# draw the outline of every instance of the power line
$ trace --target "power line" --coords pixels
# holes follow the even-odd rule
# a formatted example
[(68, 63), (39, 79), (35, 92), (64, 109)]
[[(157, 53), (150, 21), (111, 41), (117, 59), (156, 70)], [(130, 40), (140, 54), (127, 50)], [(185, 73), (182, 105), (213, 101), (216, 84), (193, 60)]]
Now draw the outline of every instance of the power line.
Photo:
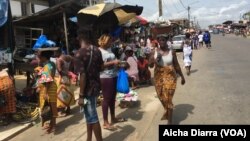
[[(177, 5), (173, 4), (175, 8), (176, 11), (179, 11), (176, 6)], [(170, 5), (168, 2), (167, 0), (165, 1), (164, 1), (166, 5)], [(171, 7), (172, 6), (170, 6), (170, 7)], [(169, 9), (170, 9), (170, 8), (169, 7)], [(175, 12), (174, 11), (174, 13), (175, 13)]]
[(170, 13), (169, 9), (168, 11), (167, 9), (168, 9), (167, 5), (164, 1), (164, 0), (163, 1), (163, 4), (166, 8), (167, 13), (171, 14)]
[(179, 0), (179, 1), (184, 8), (187, 9), (184, 5), (182, 1), (183, 0)]

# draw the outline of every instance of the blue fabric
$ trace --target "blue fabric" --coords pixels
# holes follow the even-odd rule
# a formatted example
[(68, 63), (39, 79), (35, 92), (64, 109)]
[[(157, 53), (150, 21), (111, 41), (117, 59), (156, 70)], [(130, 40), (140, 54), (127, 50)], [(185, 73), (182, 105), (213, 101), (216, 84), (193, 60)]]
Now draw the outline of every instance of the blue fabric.
[(0, 3), (0, 27), (4, 25), (7, 21), (8, 17), (8, 6), (9, 8), (8, 3), (9, 3), (8, 0), (1, 0)]
[(75, 23), (79, 22), (78, 21), (76, 16), (74, 17), (69, 18), (70, 20), (71, 21)]
[(128, 75), (125, 71), (124, 69), (120, 69), (118, 74), (117, 85), (117, 92), (123, 93), (125, 94), (129, 93), (130, 89), (129, 91), (129, 86)]
[(210, 36), (209, 33), (205, 33), (203, 39), (206, 43), (207, 42), (210, 40)]
[(49, 40), (48, 39), (45, 43), (46, 46), (49, 47), (55, 47), (56, 45), (57, 44), (53, 41)]
[(94, 96), (88, 96), (90, 97), (86, 97), (87, 101), (87, 105), (86, 103), (83, 108), (84, 108), (84, 116), (85, 114), (87, 124), (93, 124), (99, 122), (98, 116), (96, 108), (96, 103), (97, 105), (96, 99), (98, 99)]
[(45, 35), (41, 35), (38, 39), (33, 47), (33, 50), (40, 48), (44, 45), (45, 45), (47, 41), (47, 37)]
[(122, 27), (117, 27), (114, 32), (111, 33), (112, 37), (119, 37), (122, 31)]

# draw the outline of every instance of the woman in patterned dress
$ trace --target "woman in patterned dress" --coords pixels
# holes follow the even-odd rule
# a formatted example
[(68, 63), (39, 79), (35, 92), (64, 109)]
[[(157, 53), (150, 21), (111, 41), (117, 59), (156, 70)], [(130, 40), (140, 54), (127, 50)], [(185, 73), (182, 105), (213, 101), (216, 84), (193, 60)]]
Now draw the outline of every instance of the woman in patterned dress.
[(168, 124), (172, 124), (172, 119), (173, 105), (172, 101), (176, 87), (177, 77), (177, 72), (181, 77), (181, 84), (184, 85), (185, 83), (185, 79), (182, 73), (181, 69), (179, 65), (175, 51), (168, 48), (167, 41), (166, 37), (162, 36), (158, 37), (158, 41), (160, 46), (160, 48), (155, 49), (155, 51), (151, 54), (149, 62), (151, 68), (155, 66), (155, 75), (154, 73), (155, 88), (159, 99), (163, 106), (165, 110), (165, 112), (162, 118), (162, 120), (168, 120)]
[(56, 123), (57, 111), (57, 86), (54, 80), (55, 73), (56, 71), (56, 67), (54, 63), (50, 61), (50, 57), (52, 56), (53, 52), (51, 51), (42, 51), (39, 56), (40, 61), (43, 65), (43, 67), (41, 71), (40, 78), (38, 79), (38, 83), (40, 91), (40, 107), (43, 111), (43, 108), (45, 105), (46, 100), (51, 107), (52, 115), (49, 126), (44, 125), (44, 121), (42, 119), (42, 124), (43, 128), (47, 130), (46, 132), (49, 133), (54, 132)]

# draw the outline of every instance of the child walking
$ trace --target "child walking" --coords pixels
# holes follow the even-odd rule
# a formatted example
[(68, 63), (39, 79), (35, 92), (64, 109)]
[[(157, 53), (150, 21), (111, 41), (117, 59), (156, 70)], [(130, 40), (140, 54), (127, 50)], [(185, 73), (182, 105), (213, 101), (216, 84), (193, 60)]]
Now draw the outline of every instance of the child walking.
[(184, 67), (185, 65), (187, 75), (190, 75), (191, 66), (192, 62), (192, 49), (190, 40), (186, 40), (183, 47), (183, 53), (184, 57), (183, 55), (184, 63)]

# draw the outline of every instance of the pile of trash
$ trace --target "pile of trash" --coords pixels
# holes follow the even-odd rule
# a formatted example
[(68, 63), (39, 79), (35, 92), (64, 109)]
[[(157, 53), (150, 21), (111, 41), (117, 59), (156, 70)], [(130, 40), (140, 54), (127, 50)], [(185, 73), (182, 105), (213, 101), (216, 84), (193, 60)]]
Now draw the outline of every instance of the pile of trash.
[(126, 94), (122, 93), (118, 93), (116, 99), (118, 99), (116, 100), (120, 102), (123, 101), (129, 101), (127, 102), (132, 101), (138, 101), (138, 96), (137, 92), (136, 92), (132, 90), (130, 90), (130, 92)]

